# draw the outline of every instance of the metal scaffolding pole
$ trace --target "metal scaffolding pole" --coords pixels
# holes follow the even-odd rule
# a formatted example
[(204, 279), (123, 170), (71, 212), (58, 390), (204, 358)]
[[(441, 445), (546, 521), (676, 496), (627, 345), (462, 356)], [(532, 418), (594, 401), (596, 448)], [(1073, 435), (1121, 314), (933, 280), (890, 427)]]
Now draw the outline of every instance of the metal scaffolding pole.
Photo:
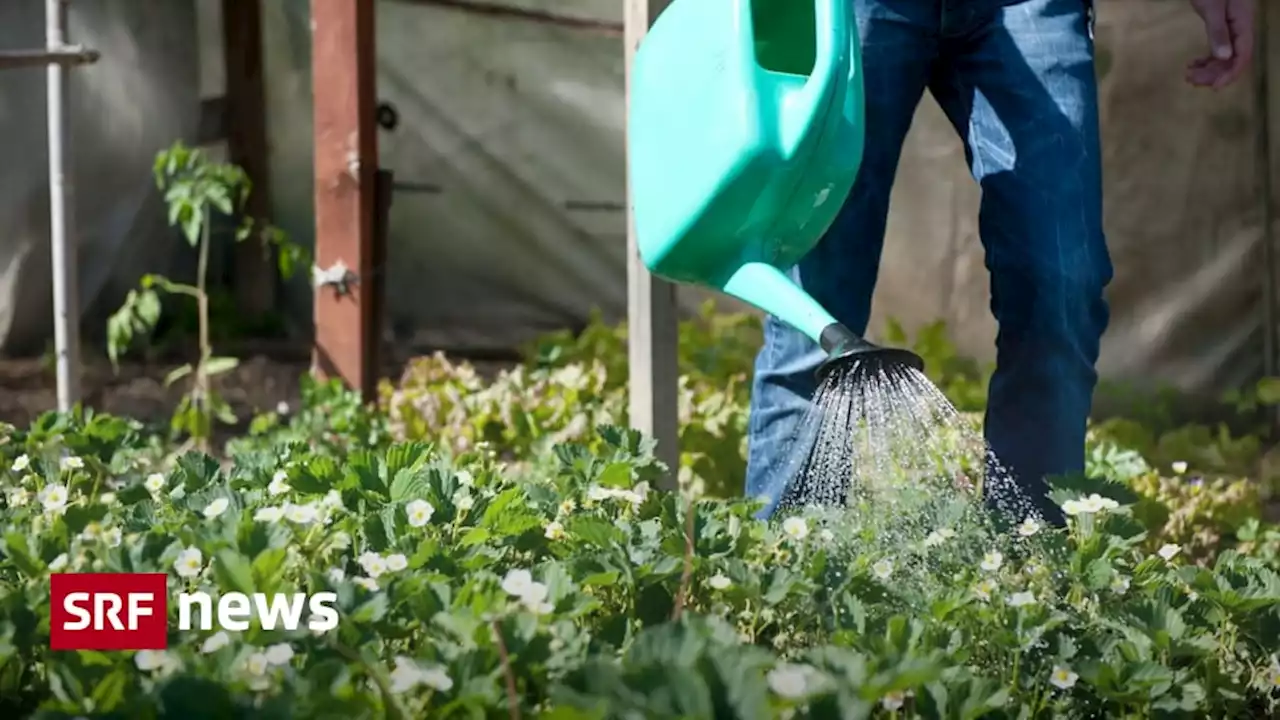
[(87, 57), (82, 49), (67, 47), (66, 42), (68, 14), (66, 0), (46, 0), (47, 95), (51, 258), (53, 281), (54, 330), (56, 355), (57, 407), (60, 412), (68, 412), (80, 399), (79, 307), (74, 232), (71, 211), (72, 184), (67, 171), (69, 136), (66, 116), (68, 56)]
[(0, 70), (47, 67), (47, 109), (50, 207), (50, 241), (54, 302), (54, 330), (56, 355), (57, 405), (59, 412), (68, 412), (80, 399), (79, 307), (74, 236), (71, 208), (72, 187), (66, 167), (70, 140), (66, 115), (68, 70), (79, 65), (92, 64), (100, 58), (96, 51), (66, 43), (68, 19), (67, 0), (46, 0), (46, 47), (38, 50), (0, 50)]

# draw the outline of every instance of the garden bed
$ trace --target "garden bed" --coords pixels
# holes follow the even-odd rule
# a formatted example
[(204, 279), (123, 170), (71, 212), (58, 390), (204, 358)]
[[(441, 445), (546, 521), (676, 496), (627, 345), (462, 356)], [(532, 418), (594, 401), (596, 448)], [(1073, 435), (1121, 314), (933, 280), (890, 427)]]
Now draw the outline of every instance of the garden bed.
[[(6, 717), (237, 718), (1090, 718), (1269, 717), (1280, 696), (1280, 532), (1258, 521), (1257, 480), (1169, 461), (1169, 441), (1148, 442), (1122, 426), (1095, 427), (1089, 441), (1089, 479), (1062, 479), (1054, 498), (1071, 512), (1065, 532), (1021, 522), (1013, 533), (996, 532), (971, 497), (955, 489), (905, 488), (895, 513), (869, 506), (756, 521), (756, 505), (739, 499), (749, 363), (758, 330), (748, 319), (709, 317), (682, 327), (681, 468), (665, 474), (647, 439), (625, 429), (625, 335), (596, 324), (580, 337), (548, 337), (521, 366), (489, 377), (442, 357), (421, 358), (383, 388), (381, 409), (366, 408), (335, 386), (304, 382), (288, 414), (261, 413), (213, 459), (199, 453), (174, 454), (172, 443), (119, 416), (47, 417), (0, 431), (0, 482), (5, 511), (0, 541), (0, 710)], [(172, 631), (167, 652), (49, 651), (49, 572), (164, 572), (171, 591), (336, 592), (340, 626), (327, 632), (254, 628), (241, 632)], [(955, 399), (981, 395), (955, 373), (934, 377)], [(681, 481), (678, 492), (658, 488), (672, 474)]]
[[(101, 411), (153, 423), (166, 423), (184, 392), (182, 385), (165, 387), (164, 378), (178, 363), (170, 364), (123, 362), (117, 373), (103, 356), (89, 359), (84, 364), (82, 379), (85, 404)], [(222, 392), (240, 416), (247, 417), (276, 408), (281, 403), (296, 406), (299, 399), (299, 377), (309, 369), (305, 360), (296, 359), (279, 360), (266, 355), (248, 357), (227, 376), (218, 378)], [(50, 365), (43, 359), (0, 359), (0, 421), (23, 427), (56, 405), (56, 379)]]

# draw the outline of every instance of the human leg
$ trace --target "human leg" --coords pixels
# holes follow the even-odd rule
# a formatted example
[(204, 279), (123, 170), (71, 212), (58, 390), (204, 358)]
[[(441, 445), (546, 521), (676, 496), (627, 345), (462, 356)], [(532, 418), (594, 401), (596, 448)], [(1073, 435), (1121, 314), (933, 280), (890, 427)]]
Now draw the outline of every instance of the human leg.
[(992, 8), (963, 35), (943, 39), (945, 61), (937, 67), (929, 85), (966, 141), (973, 174), (981, 185), (980, 231), (991, 276), (992, 310), (998, 322), (997, 369), (991, 383), (985, 431), (992, 450), (1046, 520), (1060, 525), (1062, 512), (1047, 499), (1046, 477), (1083, 472), (1085, 431), (1097, 378), (1095, 366), (1109, 314), (1103, 291), (1113, 275), (1102, 224), (1102, 188), (1097, 96), (1090, 25), (1091, 0), (1003, 0), (1004, 7)]

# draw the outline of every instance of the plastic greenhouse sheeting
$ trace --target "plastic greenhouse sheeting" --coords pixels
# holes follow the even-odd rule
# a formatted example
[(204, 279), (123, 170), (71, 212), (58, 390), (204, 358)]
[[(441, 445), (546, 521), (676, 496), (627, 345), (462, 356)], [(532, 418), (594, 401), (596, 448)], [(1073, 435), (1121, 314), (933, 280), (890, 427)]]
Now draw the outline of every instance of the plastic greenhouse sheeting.
[[(100, 51), (100, 62), (70, 71), (68, 118), (72, 136), (68, 159), (73, 190), (72, 208), (79, 237), (79, 291), (87, 326), (97, 327), (144, 271), (160, 270), (174, 247), (166, 231), (166, 215), (154, 188), (151, 170), (154, 154), (177, 138), (193, 134), (199, 115), (198, 56), (193, 42), (197, 19), (191, 0), (139, 3), (134, 0), (76, 0), (69, 8), (70, 40)], [(0, 348), (7, 353), (40, 353), (52, 339), (52, 297), (49, 252), (48, 158), (45, 77), (43, 67), (0, 71), (0, 138), (4, 138), (5, 162), (0, 165), (0, 256)], [(44, 48), (45, 42), (44, 2), (0, 2), (0, 47), (9, 50)]]
[[(391, 221), (388, 303), (398, 344), (428, 347), (510, 347), (545, 330), (580, 324), (598, 307), (612, 320), (625, 317), (625, 267), (623, 53), (618, 36), (417, 3), (384, 0), (378, 4), (379, 96), (399, 111), (399, 126), (380, 135), (382, 162), (404, 184), (395, 196)], [(1203, 29), (1187, 3), (1162, 0), (1100, 0), (1097, 31), (1106, 157), (1107, 229), (1116, 272), (1109, 294), (1113, 312), (1100, 369), (1105, 377), (1171, 383), (1187, 390), (1213, 392), (1236, 386), (1261, 371), (1260, 197), (1251, 90), (1247, 81), (1218, 94), (1185, 85), (1182, 67), (1205, 48)], [(131, 224), (142, 222), (132, 190), (146, 185), (151, 155), (186, 126), (196, 109), (180, 28), (190, 21), (184, 2), (159, 2), (140, 26), (125, 1), (76, 2), (78, 37), (131, 60), (128, 74), (111, 61), (77, 76), (82, 97), (77, 115), (78, 163), (80, 202), (97, 202), (81, 219), (90, 247), (121, 252), (85, 262), (86, 299), (119, 289), (154, 245)], [(875, 305), (876, 328), (890, 315), (911, 326), (944, 318), (964, 351), (990, 360), (995, 333), (976, 219), (978, 191), (969, 177), (960, 143), (937, 107), (926, 98), (903, 153)], [(308, 0), (264, 2), (274, 218), (299, 241), (312, 241), (312, 202)], [(41, 105), (42, 74), (18, 72), (7, 79), (3, 121), (25, 165), (8, 167), (2, 207), (19, 231), (0, 242), (0, 336), (19, 337), (19, 324), (44, 332), (48, 289), (44, 271), (14, 273), (12, 260), (43, 241), (43, 112), (12, 110)], [(506, 0), (512, 4), (619, 22), (622, 0)], [(40, 44), (39, 12), (0, 9), (0, 30), (12, 45)], [(301, 320), (311, 313), (308, 289), (300, 285), (291, 298)], [(699, 293), (683, 292), (686, 309), (701, 301)], [(1271, 47), (1280, 49), (1280, 33), (1273, 22)], [(33, 287), (17, 294), (18, 274)]]
[[(542, 330), (581, 322), (593, 306), (615, 319), (625, 317), (625, 215), (619, 210), (579, 209), (623, 200), (623, 59), (618, 37), (419, 4), (382, 2), (378, 19), (380, 98), (397, 107), (401, 125), (381, 135), (383, 162), (402, 182), (437, 185), (440, 193), (401, 191), (395, 195), (390, 246), (389, 303), (400, 340), (435, 345), (510, 346)], [(1114, 314), (1100, 367), (1104, 376), (1171, 383), (1188, 390), (1215, 391), (1238, 384), (1261, 370), (1260, 210), (1251, 90), (1247, 81), (1221, 94), (1197, 90), (1182, 82), (1183, 66), (1204, 47), (1203, 30), (1185, 3), (1156, 0), (1103, 0), (1097, 30), (1106, 148), (1107, 228), (1117, 274), (1109, 290)], [(953, 130), (932, 101), (926, 98), (904, 151), (875, 304), (876, 326), (891, 315), (910, 325), (945, 319), (963, 350), (990, 360), (995, 333), (976, 219), (978, 197)], [(311, 211), (309, 86), (306, 0), (272, 3), (267, 24), (275, 198), (285, 226), (305, 236)], [(567, 0), (545, 5), (565, 14), (620, 21), (622, 2)]]

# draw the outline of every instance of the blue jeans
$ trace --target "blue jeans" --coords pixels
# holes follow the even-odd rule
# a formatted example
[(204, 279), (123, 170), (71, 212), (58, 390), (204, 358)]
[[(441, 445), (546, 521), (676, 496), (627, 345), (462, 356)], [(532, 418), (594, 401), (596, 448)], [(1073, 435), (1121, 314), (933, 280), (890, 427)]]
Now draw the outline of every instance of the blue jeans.
[[(1092, 33), (1092, 0), (848, 0), (854, 3), (862, 45), (866, 102), (866, 149), (859, 175), (835, 223), (818, 245), (792, 272), (794, 278), (848, 328), (862, 335), (867, 327), (899, 152), (925, 88), (933, 94), (962, 139), (973, 175), (981, 186), (980, 233), (991, 278), (991, 307), (998, 324), (997, 367), (990, 386), (984, 433), (991, 448), (1049, 522), (1062, 523), (1061, 511), (1048, 500), (1046, 477), (1083, 472), (1085, 431), (1096, 380), (1095, 365), (1109, 313), (1103, 292), (1113, 273), (1102, 226), (1101, 164)], [(760, 516), (772, 516), (791, 478), (783, 471), (787, 450), (816, 391), (814, 371), (825, 356), (812, 341), (770, 316), (754, 370), (746, 492), (769, 502)]]

